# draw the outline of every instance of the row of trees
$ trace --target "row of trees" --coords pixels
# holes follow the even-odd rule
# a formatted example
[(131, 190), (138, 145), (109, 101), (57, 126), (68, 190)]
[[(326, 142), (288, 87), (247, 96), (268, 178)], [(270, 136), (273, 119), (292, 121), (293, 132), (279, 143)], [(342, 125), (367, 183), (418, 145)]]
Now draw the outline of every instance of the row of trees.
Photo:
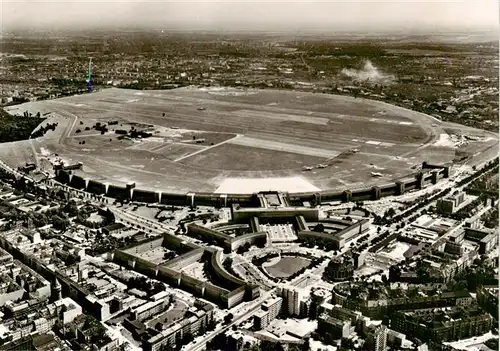
[(482, 259), (480, 260), (476, 260), (472, 266), (468, 267), (463, 271), (456, 275), (454, 279), (454, 290), (462, 290), (466, 289), (470, 291), (475, 291), (479, 286), (486, 285), (498, 285), (498, 281), (495, 277), (495, 273), (493, 265), (488, 264), (486, 260)]
[(40, 117), (24, 116), (13, 116), (6, 112), (2, 109), (0, 109), (0, 143), (16, 141), (29, 139), (34, 129), (43, 121)]
[(379, 225), (391, 225), (394, 223), (400, 223), (404, 218), (410, 214), (415, 214), (419, 210), (428, 205), (439, 198), (443, 197), (447, 195), (451, 192), (450, 188), (441, 191), (433, 195), (428, 197), (424, 200), (409, 208), (405, 211), (401, 213), (390, 218), (378, 216), (374, 216), (374, 224)]
[(330, 240), (321, 238), (307, 237), (302, 237), (304, 238), (299, 238), (299, 242), (306, 247), (311, 248), (317, 247), (322, 250), (329, 252), (335, 250), (335, 254), (337, 253), (336, 249), (336, 245)]
[(484, 222), (484, 226), (487, 228), (494, 228), (498, 227), (499, 223), (499, 210), (497, 206), (490, 211), (484, 214), (480, 219)]
[(286, 349), (289, 351), (310, 351), (310, 340), (306, 339), (303, 344), (292, 344), (284, 345), (279, 342), (274, 342), (267, 340), (260, 341), (260, 343), (256, 343), (244, 342), (243, 337), (236, 339), (223, 333), (219, 333), (214, 339), (207, 343), (207, 350), (210, 351), (223, 350), (246, 351), (282, 351)]
[(491, 161), (483, 167), (472, 174), (466, 177), (457, 183), (458, 187), (466, 184), (472, 181), (477, 178), (481, 175), (493, 169), (498, 168), (499, 160), (500, 159), (496, 158), (495, 159)]
[(463, 220), (467, 218), (469, 218), (473, 215), (478, 211), (480, 206), (487, 203), (488, 199), (487, 195), (483, 194), (481, 194), (474, 200), (454, 213), (448, 214), (439, 212), (443, 216), (444, 216), (457, 220)]
[[(381, 225), (387, 224), (390, 225), (396, 223), (401, 222), (403, 218), (409, 214), (414, 213), (434, 201), (449, 194), (452, 190), (448, 188), (438, 192), (428, 197), (424, 198), (420, 200), (414, 205), (409, 208), (403, 213), (394, 216), (395, 211), (391, 208), (392, 209), (387, 210), (384, 216), (374, 216), (374, 224)], [(458, 187), (464, 185), (472, 181), (486, 172), (490, 171), (491, 169), (498, 168), (498, 158), (492, 161), (491, 161), (485, 166), (479, 170), (475, 171), (473, 174), (468, 176), (457, 183)], [(484, 201), (485, 196), (484, 195), (481, 197), (481, 201)], [(458, 218), (459, 219), (464, 219), (462, 217)], [(477, 204), (473, 207), (477, 207)], [(467, 211), (463, 212), (467, 214)]]
[(51, 123), (44, 126), (40, 126), (40, 128), (35, 131), (31, 134), (30, 138), (37, 138), (43, 136), (47, 131), (52, 130), (50, 131), (55, 131), (55, 130), (58, 125), (58, 124), (56, 121), (55, 123)]
[(302, 268), (295, 272), (286, 279), (291, 280), (292, 280), (297, 277), (304, 273), (307, 269), (311, 268), (315, 268), (319, 266), (326, 258), (325, 257), (319, 258), (315, 257), (311, 260), (310, 264)]
[[(160, 282), (152, 280), (142, 276), (135, 276), (137, 277), (130, 278), (127, 282), (127, 286), (130, 288), (135, 288), (141, 290), (145, 292), (150, 296), (154, 295), (161, 292), (165, 291), (166, 289), (164, 284)], [(172, 299), (170, 296), (170, 300)]]

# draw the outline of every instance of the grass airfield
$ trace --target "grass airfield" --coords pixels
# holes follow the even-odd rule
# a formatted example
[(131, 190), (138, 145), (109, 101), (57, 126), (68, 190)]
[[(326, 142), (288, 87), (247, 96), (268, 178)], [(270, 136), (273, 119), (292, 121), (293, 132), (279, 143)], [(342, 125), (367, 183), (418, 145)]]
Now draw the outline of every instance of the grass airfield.
[[(457, 161), (464, 156), (479, 158), (498, 152), (498, 136), (492, 133), (440, 122), (432, 117), (381, 102), (345, 96), (274, 90), (247, 90), (228, 88), (189, 88), (161, 91), (138, 91), (112, 88), (93, 93), (52, 100), (33, 102), (5, 108), (10, 113), (21, 114), (25, 111), (51, 113), (46, 123), (59, 122), (57, 130), (33, 141), (4, 144), (0, 147), (0, 159), (12, 166), (18, 166), (34, 160), (45, 167), (57, 157), (68, 163), (83, 162), (83, 170), (76, 171), (89, 178), (103, 180), (120, 185), (134, 181), (138, 188), (184, 193), (189, 191), (200, 192), (246, 193), (261, 190), (277, 190), (300, 192), (332, 189), (337, 190), (353, 189), (391, 182), (416, 172), (423, 161), (442, 163)], [(119, 138), (116, 129), (129, 129), (133, 126), (151, 131), (153, 137), (142, 139)], [(104, 134), (90, 128), (98, 122), (107, 125), (108, 131)], [(466, 140), (448, 136), (456, 134), (468, 136)], [(382, 177), (373, 177), (372, 172), (381, 173)], [(108, 125), (109, 121), (117, 121), (117, 125)]]

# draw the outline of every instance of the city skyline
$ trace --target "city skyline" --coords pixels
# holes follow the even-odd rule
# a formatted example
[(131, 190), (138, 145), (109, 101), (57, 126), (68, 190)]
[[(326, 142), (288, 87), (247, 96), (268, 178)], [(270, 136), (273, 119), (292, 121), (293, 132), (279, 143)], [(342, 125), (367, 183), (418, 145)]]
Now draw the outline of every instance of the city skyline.
[(182, 2), (172, 1), (150, 1), (134, 0), (129, 2), (115, 1), (75, 1), (53, 2), (42, 1), (10, 0), (2, 3), (2, 30), (30, 28), (39, 29), (52, 29), (130, 27), (198, 30), (256, 30), (305, 31), (309, 30), (364, 31), (428, 31), (433, 32), (463, 30), (489, 30), (498, 28), (498, 2), (490, 0), (474, 1), (422, 1), (418, 2), (406, 1), (359, 1), (351, 2), (329, 1), (274, 1), (270, 2), (250, 1), (203, 0)]

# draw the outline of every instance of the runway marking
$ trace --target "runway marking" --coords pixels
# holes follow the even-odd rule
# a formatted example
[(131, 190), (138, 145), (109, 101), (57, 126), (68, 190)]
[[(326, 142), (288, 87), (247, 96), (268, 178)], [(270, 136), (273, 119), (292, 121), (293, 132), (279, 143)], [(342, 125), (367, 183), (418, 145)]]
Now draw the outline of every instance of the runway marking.
[[(106, 135), (106, 133), (104, 134), (98, 133), (94, 133), (92, 134), (81, 134), (71, 135), (67, 137), (70, 138), (81, 138), (90, 137)], [(115, 135), (114, 133), (111, 134)]]
[(269, 120), (304, 123), (308, 124), (323, 125), (327, 125), (330, 121), (328, 118), (318, 117), (305, 116), (297, 114), (272, 112), (264, 111), (260, 110), (240, 109), (231, 113), (235, 115), (246, 119), (255, 117), (260, 118), (264, 118)]
[(226, 143), (239, 138), (243, 135), (237, 134), (236, 136), (230, 139), (225, 140), (217, 144), (212, 145), (210, 146), (194, 152), (187, 155), (185, 155), (174, 160), (174, 162), (177, 162), (186, 159), (190, 157), (206, 151)]
[(338, 156), (339, 152), (328, 150), (303, 146), (275, 141), (244, 136), (236, 140), (231, 138), (230, 143), (237, 145), (264, 149), (278, 151), (286, 152), (305, 155), (319, 157), (332, 158)]

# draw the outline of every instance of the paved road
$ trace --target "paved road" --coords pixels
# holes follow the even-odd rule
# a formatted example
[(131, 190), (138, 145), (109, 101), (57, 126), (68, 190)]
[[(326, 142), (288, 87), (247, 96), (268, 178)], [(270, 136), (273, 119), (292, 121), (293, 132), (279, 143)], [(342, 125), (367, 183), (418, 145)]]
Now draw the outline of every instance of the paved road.
[(224, 326), (220, 326), (205, 336), (199, 341), (195, 344), (188, 345), (185, 349), (187, 351), (200, 351), (206, 349), (206, 343), (213, 339), (217, 334), (224, 332), (233, 326), (242, 322), (249, 318), (254, 312), (258, 310), (261, 306), (271, 295), (277, 289), (275, 288), (260, 296), (253, 304), (252, 302), (250, 309), (240, 315), (235, 317), (232, 322)]

